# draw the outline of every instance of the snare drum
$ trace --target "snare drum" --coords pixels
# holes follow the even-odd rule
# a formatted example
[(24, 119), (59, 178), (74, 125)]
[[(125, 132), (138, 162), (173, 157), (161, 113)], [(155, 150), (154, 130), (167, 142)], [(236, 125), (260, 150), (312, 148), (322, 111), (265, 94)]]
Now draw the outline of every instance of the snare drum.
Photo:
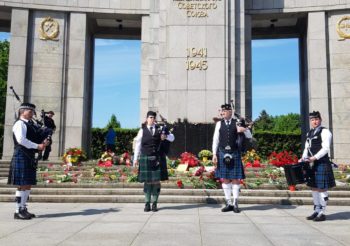
[(293, 185), (306, 183), (308, 180), (308, 170), (310, 169), (309, 164), (310, 163), (301, 162), (296, 164), (286, 165), (284, 167), (285, 174), (287, 181), (288, 185)]

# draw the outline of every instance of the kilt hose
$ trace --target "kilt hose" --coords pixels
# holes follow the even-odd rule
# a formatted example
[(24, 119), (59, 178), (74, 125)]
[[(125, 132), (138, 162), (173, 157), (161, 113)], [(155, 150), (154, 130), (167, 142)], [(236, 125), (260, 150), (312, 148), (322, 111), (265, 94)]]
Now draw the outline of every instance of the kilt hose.
[(335, 180), (333, 172), (331, 163), (326, 161), (327, 162), (319, 162), (315, 161), (313, 166), (312, 167), (309, 171), (308, 176), (309, 174), (309, 179), (306, 185), (312, 188), (324, 189), (328, 189), (336, 186)]
[(37, 181), (36, 180), (36, 162), (34, 153), (29, 153), (24, 150), (20, 147), (16, 147), (12, 158), (9, 173), (8, 180), (8, 184), (13, 185), (23, 186), (28, 185), (36, 185)]
[(232, 157), (230, 165), (226, 165), (224, 162), (224, 157), (225, 153), (221, 151), (219, 151), (217, 168), (215, 172), (215, 177), (217, 178), (230, 179), (245, 179), (244, 169), (242, 164), (241, 155), (239, 151), (236, 151), (231, 154), (233, 158)]
[(139, 160), (138, 179), (139, 182), (159, 182), (161, 179), (161, 164), (156, 160), (156, 156), (153, 156), (141, 155)]

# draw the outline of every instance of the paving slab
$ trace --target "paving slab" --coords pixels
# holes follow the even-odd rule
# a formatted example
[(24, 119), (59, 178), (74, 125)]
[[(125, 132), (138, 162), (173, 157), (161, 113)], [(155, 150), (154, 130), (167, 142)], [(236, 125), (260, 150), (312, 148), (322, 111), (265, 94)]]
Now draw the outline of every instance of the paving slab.
[(214, 204), (159, 204), (160, 211), (156, 212), (143, 212), (144, 205), (139, 203), (29, 203), (30, 212), (37, 214), (37, 218), (27, 221), (18, 221), (13, 219), (14, 203), (0, 203), (0, 245), (10, 246), (37, 245), (96, 245), (100, 246), (109, 245), (129, 245), (133, 246), (144, 245), (163, 245), (170, 246), (175, 245), (188, 246), (232, 245), (277, 246), (342, 245), (350, 245), (350, 206), (327, 206), (327, 220), (323, 222), (313, 222), (305, 219), (312, 211), (312, 206), (295, 206), (247, 204), (241, 206), (242, 213), (236, 214), (232, 212), (222, 213), (221, 209), (222, 205)]

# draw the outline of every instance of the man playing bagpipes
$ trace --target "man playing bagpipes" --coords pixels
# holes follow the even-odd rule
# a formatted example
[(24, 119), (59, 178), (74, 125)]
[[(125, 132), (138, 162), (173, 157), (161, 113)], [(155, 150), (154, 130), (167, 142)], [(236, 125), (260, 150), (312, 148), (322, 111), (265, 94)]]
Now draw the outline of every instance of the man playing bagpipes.
[(311, 187), (314, 206), (314, 211), (311, 215), (307, 217), (307, 220), (320, 221), (326, 220), (325, 212), (329, 196), (327, 190), (335, 186), (335, 181), (331, 162), (329, 158), (330, 148), (332, 140), (332, 134), (326, 127), (321, 126), (322, 120), (320, 113), (317, 111), (312, 111), (309, 115), (311, 130), (307, 133), (305, 147), (300, 162), (308, 162), (310, 165), (310, 169), (308, 172), (308, 180), (307, 185)]

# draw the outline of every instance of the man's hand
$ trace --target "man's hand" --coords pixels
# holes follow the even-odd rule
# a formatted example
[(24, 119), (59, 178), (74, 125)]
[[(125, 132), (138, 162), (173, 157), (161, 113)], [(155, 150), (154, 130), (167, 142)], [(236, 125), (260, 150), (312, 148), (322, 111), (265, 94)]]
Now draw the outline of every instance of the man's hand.
[(218, 159), (217, 161), (217, 156), (218, 155), (214, 154), (213, 155), (212, 161), (214, 165), (217, 165)]
[(140, 161), (136, 160), (134, 162), (134, 167), (138, 167), (139, 162)]
[(45, 146), (42, 142), (42, 144), (38, 144), (38, 148), (37, 146), (38, 150), (40, 150), (41, 151), (45, 149), (46, 145)]

